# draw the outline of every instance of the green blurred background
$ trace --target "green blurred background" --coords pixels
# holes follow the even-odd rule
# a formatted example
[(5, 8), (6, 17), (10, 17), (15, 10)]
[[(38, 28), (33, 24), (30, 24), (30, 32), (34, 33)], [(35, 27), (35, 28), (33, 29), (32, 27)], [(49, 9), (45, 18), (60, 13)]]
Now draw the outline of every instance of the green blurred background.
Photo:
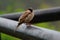
[[(0, 15), (4, 14), (7, 13), (5, 14), (15, 12), (19, 12), (23, 11), (28, 8), (31, 7), (34, 9), (41, 9), (54, 7), (59, 7), (60, 5), (60, 0), (0, 0)], [(60, 31), (60, 21), (56, 21), (52, 22), (46, 22), (34, 24), (33, 25), (39, 26), (45, 28), (52, 29), (53, 30)], [(13, 37), (9, 35), (2, 33), (1, 34), (1, 40), (21, 40), (21, 39)]]

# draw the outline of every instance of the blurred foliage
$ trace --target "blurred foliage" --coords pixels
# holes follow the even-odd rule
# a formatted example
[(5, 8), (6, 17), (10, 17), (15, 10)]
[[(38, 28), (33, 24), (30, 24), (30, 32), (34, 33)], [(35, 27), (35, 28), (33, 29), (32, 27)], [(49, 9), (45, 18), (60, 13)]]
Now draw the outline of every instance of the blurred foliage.
[(54, 25), (49, 26), (49, 22), (43, 22), (45, 23), (41, 23), (33, 24), (40, 27), (47, 28), (53, 30), (54, 30)]
[(13, 37), (3, 33), (1, 33), (1, 40), (20, 40), (20, 39)]
[(40, 6), (41, 9), (52, 7), (52, 6), (47, 4), (44, 2), (42, 2)]
[[(31, 7), (34, 9), (41, 9), (53, 7), (60, 6), (60, 0), (0, 0), (0, 14), (8, 13), (15, 12), (19, 12), (23, 11), (28, 8)], [(60, 31), (60, 21), (56, 21), (54, 22), (47, 22), (34, 24), (32, 25), (40, 26), (41, 27), (50, 29)], [(1, 33), (1, 39), (4, 40), (20, 40), (20, 39), (13, 37), (3, 33)]]

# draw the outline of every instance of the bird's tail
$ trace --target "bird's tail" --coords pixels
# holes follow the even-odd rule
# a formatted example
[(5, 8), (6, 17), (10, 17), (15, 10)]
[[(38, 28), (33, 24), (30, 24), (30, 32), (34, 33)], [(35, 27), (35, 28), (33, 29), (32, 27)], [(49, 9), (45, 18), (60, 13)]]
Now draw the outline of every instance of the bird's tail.
[(15, 31), (14, 29), (14, 33), (17, 29), (22, 23), (18, 23), (18, 26), (17, 24)]

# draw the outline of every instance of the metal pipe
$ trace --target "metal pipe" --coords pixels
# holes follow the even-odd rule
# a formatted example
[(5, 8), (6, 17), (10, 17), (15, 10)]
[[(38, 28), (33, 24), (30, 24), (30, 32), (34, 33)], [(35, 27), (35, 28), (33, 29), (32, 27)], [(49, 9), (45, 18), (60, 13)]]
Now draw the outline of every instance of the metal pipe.
[(24, 24), (26, 23), (21, 24), (20, 26), (16, 31), (15, 33), (14, 30), (15, 29), (18, 22), (16, 21), (11, 20), (3, 18), (0, 17), (0, 31), (2, 32), (10, 35), (18, 38), (31, 40), (60, 40), (60, 32), (59, 32), (52, 30), (47, 29), (36, 26), (32, 25), (30, 27), (26, 27), (28, 26)]
[[(55, 21), (60, 20), (60, 7), (56, 7), (54, 8), (50, 8), (46, 9), (36, 10), (34, 11), (35, 15), (34, 19), (30, 22), (32, 23), (35, 23), (42, 22)], [(13, 13), (2, 15), (0, 15), (0, 17), (8, 18), (9, 19), (16, 20), (16, 22), (21, 14), (22, 13), (24, 12), (15, 12), (17, 13)]]

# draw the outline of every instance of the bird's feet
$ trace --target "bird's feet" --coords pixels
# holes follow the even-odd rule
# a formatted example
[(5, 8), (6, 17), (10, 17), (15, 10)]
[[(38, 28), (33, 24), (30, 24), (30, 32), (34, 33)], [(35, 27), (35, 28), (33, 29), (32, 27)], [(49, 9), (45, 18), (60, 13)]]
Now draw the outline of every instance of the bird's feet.
[(28, 29), (29, 28), (31, 27), (31, 23), (26, 23)]

